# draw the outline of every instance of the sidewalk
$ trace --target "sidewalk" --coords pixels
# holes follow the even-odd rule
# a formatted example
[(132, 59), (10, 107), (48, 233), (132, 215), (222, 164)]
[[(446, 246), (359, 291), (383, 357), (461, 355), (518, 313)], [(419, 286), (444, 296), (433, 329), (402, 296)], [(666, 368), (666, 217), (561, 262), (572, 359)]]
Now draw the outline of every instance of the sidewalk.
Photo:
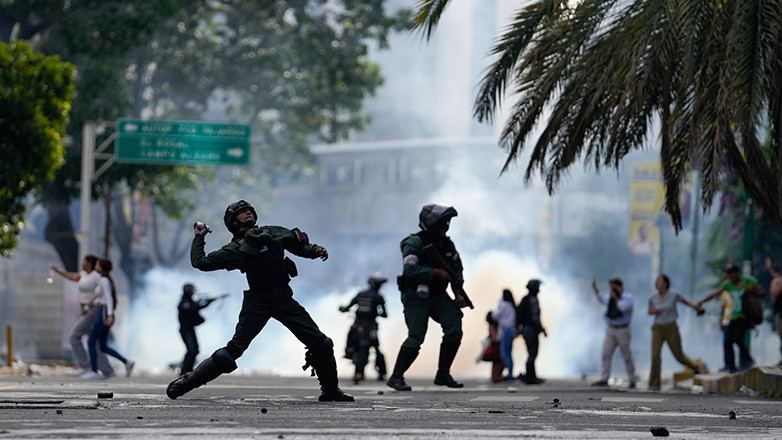
[(694, 383), (703, 387), (703, 393), (734, 393), (739, 391), (743, 385), (755, 391), (759, 394), (771, 397), (779, 397), (782, 393), (782, 367), (778, 366), (761, 366), (759, 367), (753, 367), (747, 370), (733, 374), (723, 373), (705, 374), (695, 375)]

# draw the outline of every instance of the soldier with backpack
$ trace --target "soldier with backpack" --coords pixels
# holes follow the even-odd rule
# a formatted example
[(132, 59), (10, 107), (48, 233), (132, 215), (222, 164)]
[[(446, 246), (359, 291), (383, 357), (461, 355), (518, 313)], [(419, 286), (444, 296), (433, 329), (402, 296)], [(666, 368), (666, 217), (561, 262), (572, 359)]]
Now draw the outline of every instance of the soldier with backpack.
[(538, 354), (539, 342), (538, 336), (541, 332), (545, 337), (547, 334), (540, 321), (540, 311), (539, 302), (537, 296), (539, 292), (541, 281), (537, 279), (531, 279), (526, 286), (528, 293), (520, 302), (516, 312), (518, 329), (524, 339), (527, 348), (528, 354), (526, 365), (526, 374), (519, 377), (523, 382), (529, 385), (535, 385), (543, 383), (543, 379), (538, 378), (535, 366), (535, 362)]

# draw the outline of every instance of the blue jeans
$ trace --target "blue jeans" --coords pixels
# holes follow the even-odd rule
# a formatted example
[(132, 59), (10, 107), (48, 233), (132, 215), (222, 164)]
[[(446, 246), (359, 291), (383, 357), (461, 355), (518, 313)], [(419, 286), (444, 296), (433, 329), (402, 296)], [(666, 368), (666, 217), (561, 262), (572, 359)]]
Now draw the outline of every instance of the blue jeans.
[(107, 339), (110, 327), (106, 323), (106, 309), (105, 305), (101, 305), (99, 309), (95, 322), (90, 332), (88, 342), (88, 347), (92, 371), (97, 372), (97, 358), (98, 344), (99, 342), (101, 351), (118, 359), (123, 363), (127, 363), (127, 359), (107, 345)]
[(513, 371), (512, 348), (513, 341), (515, 337), (515, 327), (501, 327), (501, 355), (508, 373), (507, 377), (508, 381), (513, 379)]

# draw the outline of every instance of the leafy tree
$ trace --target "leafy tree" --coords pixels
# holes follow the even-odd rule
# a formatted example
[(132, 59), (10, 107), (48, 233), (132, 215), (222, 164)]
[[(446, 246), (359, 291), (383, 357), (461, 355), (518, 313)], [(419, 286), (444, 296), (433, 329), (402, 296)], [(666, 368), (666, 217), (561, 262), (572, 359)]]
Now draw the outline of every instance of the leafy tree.
[[(46, 232), (68, 268), (76, 268), (77, 247), (66, 203), (78, 195), (81, 131), (84, 120), (111, 120), (125, 116), (178, 119), (215, 119), (215, 112), (227, 112), (232, 120), (253, 125), (254, 148), (251, 172), (217, 169), (217, 190), (231, 194), (238, 183), (251, 185), (262, 193), (281, 178), (308, 165), (311, 160), (307, 146), (314, 137), (332, 142), (366, 126), (367, 118), (361, 114), (362, 100), (383, 82), (377, 66), (366, 60), (367, 44), (384, 45), (388, 31), (406, 22), (404, 12), (392, 17), (384, 13), (384, 0), (327, 2), (312, 0), (224, 2), (220, 1), (130, 0), (106, 3), (72, 0), (68, 9), (38, 9), (24, 2), (4, 2), (0, 8), (0, 17), (8, 10), (24, 38), (34, 38), (46, 52), (58, 53), (78, 66), (79, 74), (69, 133), (75, 144), (67, 151), (66, 164), (58, 173), (56, 183), (46, 188), (44, 199), (51, 218)], [(132, 220), (115, 195), (139, 193), (153, 199), (156, 207), (172, 217), (194, 209), (204, 171), (187, 167), (115, 164), (94, 182), (93, 193), (112, 204), (112, 233), (123, 255), (120, 265), (133, 283), (135, 262), (130, 250)], [(23, 30), (35, 28), (39, 22), (51, 23), (35, 32)], [(9, 26), (0, 18), (0, 36)], [(170, 252), (171, 259), (179, 257), (179, 251)], [(39, 18), (49, 12), (47, 21)]]
[(38, 189), (43, 181), (53, 178), (55, 170), (61, 165), (64, 151), (63, 139), (74, 88), (74, 67), (68, 63), (63, 63), (58, 56), (47, 56), (34, 52), (30, 46), (22, 41), (9, 44), (0, 43), (0, 124), (0, 179), (0, 255), (10, 257), (24, 222), (25, 198), (31, 191)]
[[(479, 120), (492, 120), (507, 90), (517, 96), (499, 142), (509, 152), (504, 171), (518, 158), (539, 122), (543, 127), (533, 146), (525, 175), (528, 180), (537, 171), (545, 178), (550, 193), (570, 167), (580, 159), (597, 170), (603, 167), (617, 167), (628, 152), (645, 147), (650, 133), (660, 130), (661, 158), (666, 189), (665, 207), (677, 229), (681, 228), (681, 212), (676, 201), (687, 171), (693, 167), (702, 170), (702, 200), (705, 208), (710, 207), (723, 173), (732, 173), (739, 177), (754, 200), (775, 223), (782, 224), (782, 33), (782, 11), (778, 2), (744, 1), (642, 0), (627, 2), (596, 0), (573, 2), (555, 0), (537, 0), (518, 11), (492, 51), (498, 58), (485, 75), (474, 107)], [(449, 0), (420, 0), (416, 26), (429, 36), (440, 19)], [(756, 130), (763, 120), (770, 124), (771, 148), (764, 154)]]

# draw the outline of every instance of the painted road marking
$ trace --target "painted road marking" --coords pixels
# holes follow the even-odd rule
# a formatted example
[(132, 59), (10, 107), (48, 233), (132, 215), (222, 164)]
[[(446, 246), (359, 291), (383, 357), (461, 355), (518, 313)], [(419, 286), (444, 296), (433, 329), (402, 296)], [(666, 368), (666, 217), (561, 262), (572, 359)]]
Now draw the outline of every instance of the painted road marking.
[(665, 398), (653, 398), (631, 397), (604, 397), (601, 399), (603, 402), (622, 403), (660, 403), (665, 401)]
[(469, 400), (471, 401), (476, 402), (531, 402), (539, 398), (536, 396), (522, 396), (518, 395), (516, 396), (480, 396)]

